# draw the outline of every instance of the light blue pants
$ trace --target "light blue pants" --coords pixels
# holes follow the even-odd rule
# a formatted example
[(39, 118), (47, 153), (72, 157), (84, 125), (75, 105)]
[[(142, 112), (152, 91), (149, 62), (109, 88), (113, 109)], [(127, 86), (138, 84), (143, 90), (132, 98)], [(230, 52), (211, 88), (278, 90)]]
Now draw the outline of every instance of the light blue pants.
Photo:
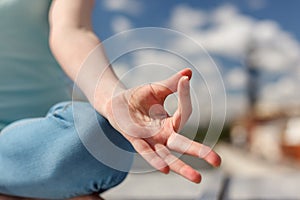
[[(0, 193), (19, 196), (47, 199), (62, 199), (94, 193), (100, 193), (117, 185), (124, 180), (127, 174), (126, 170), (122, 171), (117, 170), (102, 163), (95, 158), (90, 154), (82, 143), (74, 126), (73, 107), (71, 102), (63, 102), (52, 107), (45, 118), (26, 119), (12, 123), (3, 129), (0, 135)], [(77, 111), (77, 117), (80, 123), (75, 125), (85, 132), (87, 136), (98, 134), (96, 127), (100, 125), (105, 135), (116, 145), (121, 148), (129, 151), (133, 151), (132, 147), (126, 139), (114, 129), (110, 125), (107, 120), (98, 114), (97, 118), (99, 125), (90, 121), (92, 107), (88, 103), (80, 102), (72, 102), (76, 105)], [(130, 169), (133, 157), (127, 156), (119, 158), (125, 169)], [(99, 150), (105, 156), (110, 157), (110, 151), (99, 145)]]

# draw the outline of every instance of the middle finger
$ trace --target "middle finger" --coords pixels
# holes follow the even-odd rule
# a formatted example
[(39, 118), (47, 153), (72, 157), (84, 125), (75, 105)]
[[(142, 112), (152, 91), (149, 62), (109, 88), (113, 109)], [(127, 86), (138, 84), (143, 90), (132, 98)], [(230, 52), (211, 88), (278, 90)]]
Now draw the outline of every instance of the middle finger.
[(154, 148), (156, 152), (169, 166), (171, 170), (178, 174), (195, 183), (200, 183), (201, 181), (201, 175), (197, 171), (187, 164), (182, 161), (178, 158), (170, 153), (170, 152), (164, 145), (160, 144), (156, 144), (155, 143)]

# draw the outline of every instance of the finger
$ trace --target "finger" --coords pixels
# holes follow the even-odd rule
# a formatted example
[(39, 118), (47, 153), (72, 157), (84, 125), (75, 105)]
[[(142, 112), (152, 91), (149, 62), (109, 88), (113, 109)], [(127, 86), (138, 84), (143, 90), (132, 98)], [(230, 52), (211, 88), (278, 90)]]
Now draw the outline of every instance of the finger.
[(171, 94), (177, 91), (179, 81), (183, 76), (187, 76), (190, 79), (192, 75), (192, 73), (191, 69), (187, 68), (178, 72), (169, 78), (160, 82), (159, 83), (163, 85), (163, 86), (169, 90), (169, 93), (167, 95)]
[(178, 132), (179, 132), (188, 120), (192, 112), (192, 106), (190, 92), (189, 80), (187, 76), (185, 76), (181, 78), (178, 84), (178, 107), (172, 118), (173, 120), (173, 126), (175, 131)]
[(166, 174), (169, 173), (169, 168), (166, 162), (158, 155), (153, 150), (145, 140), (139, 139), (135, 139), (132, 141), (131, 142), (136, 151), (152, 166), (158, 170)]
[(191, 140), (179, 134), (174, 132), (175, 133), (172, 133), (167, 142), (167, 147), (177, 152), (184, 154), (186, 154), (203, 159), (213, 166), (217, 167), (221, 164), (221, 160), (220, 156), (216, 153), (209, 147), (199, 143)]
[(169, 166), (171, 170), (189, 180), (196, 183), (200, 183), (201, 181), (201, 175), (194, 169), (193, 168), (182, 161), (175, 156), (170, 153), (170, 152), (164, 145), (160, 144), (156, 144), (154, 147), (157, 153)]

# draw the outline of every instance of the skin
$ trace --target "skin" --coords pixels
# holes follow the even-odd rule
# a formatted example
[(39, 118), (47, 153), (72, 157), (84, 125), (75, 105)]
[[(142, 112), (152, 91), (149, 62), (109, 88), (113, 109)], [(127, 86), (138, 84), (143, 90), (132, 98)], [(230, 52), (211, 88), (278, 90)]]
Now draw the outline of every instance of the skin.
[[(112, 126), (120, 132), (134, 147), (137, 152), (142, 155), (145, 160), (155, 168), (160, 171), (167, 174), (171, 170), (185, 178), (195, 183), (200, 183), (201, 179), (200, 173), (170, 153), (171, 150), (179, 153), (191, 155), (205, 160), (211, 165), (216, 167), (220, 165), (222, 159), (212, 149), (202, 144), (193, 141), (179, 134), (179, 132), (188, 119), (192, 111), (189, 83), (193, 72), (189, 69), (185, 69), (179, 72), (167, 79), (159, 82), (128, 89), (121, 83), (111, 68), (100, 41), (92, 30), (91, 15), (94, 4), (94, 0), (54, 0), (49, 13), (50, 29), (50, 33), (49, 42), (52, 52), (63, 69), (70, 78), (79, 86), (95, 109), (102, 115), (108, 119)], [(164, 110), (164, 102), (167, 96), (176, 92), (178, 93), (178, 108), (172, 117)], [(83, 72), (81, 68), (83, 62), (95, 47), (96, 59), (92, 60), (88, 71), (84, 71), (84, 78), (77, 78), (79, 74)], [(100, 199), (94, 195), (90, 196), (74, 198), (72, 200)], [(0, 196), (0, 199), (9, 200), (18, 198)]]
[[(107, 108), (108, 118), (112, 125), (128, 139), (139, 154), (155, 168), (164, 173), (168, 173), (171, 170), (191, 181), (197, 183), (201, 182), (201, 176), (197, 171), (171, 154), (170, 150), (183, 154), (188, 154), (205, 160), (213, 166), (219, 166), (221, 161), (220, 157), (208, 147), (193, 141), (179, 134), (178, 133), (188, 119), (192, 111), (190, 95), (189, 81), (192, 73), (190, 69), (184, 69), (166, 80), (159, 82), (137, 87), (132, 89), (126, 90), (120, 94), (112, 98), (108, 103)], [(164, 102), (167, 96), (177, 91), (178, 93), (178, 110), (170, 117), (164, 108)], [(134, 124), (130, 126), (127, 124)]]

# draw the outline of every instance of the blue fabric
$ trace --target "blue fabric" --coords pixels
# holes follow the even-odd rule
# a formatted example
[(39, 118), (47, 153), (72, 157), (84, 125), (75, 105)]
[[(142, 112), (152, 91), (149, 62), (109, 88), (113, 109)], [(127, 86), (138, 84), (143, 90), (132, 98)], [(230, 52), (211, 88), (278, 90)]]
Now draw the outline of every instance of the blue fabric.
[[(99, 192), (100, 193), (120, 183), (126, 177), (127, 172), (116, 170), (100, 162), (90, 154), (80, 140), (74, 124), (74, 112), (73, 108), (76, 107), (77, 128), (88, 133), (84, 134), (88, 137), (98, 134), (98, 126), (100, 126), (105, 134), (116, 146), (127, 150), (132, 151), (133, 149), (129, 142), (110, 125), (107, 120), (93, 110), (90, 104), (82, 102), (71, 102), (63, 102), (52, 107), (46, 117), (42, 118), (24, 119), (13, 123), (3, 129), (0, 135), (0, 193), (20, 196), (31, 197), (46, 199), (62, 199)], [(123, 167), (129, 171), (134, 157), (120, 156), (118, 161), (123, 163)], [(99, 151), (108, 158), (112, 157), (109, 151), (100, 146)], [(89, 123), (91, 116), (96, 114), (99, 123)]]
[[(0, 126), (0, 130), (4, 128), (0, 135), (0, 193), (13, 195), (46, 199), (61, 199), (98, 192), (102, 192), (120, 183), (126, 176), (132, 162), (131, 153), (124, 156), (117, 155), (118, 166), (122, 163), (124, 171), (117, 170), (94, 158), (82, 143), (82, 139), (91, 138), (103, 139), (102, 143), (94, 140), (93, 149), (100, 153), (104, 160), (112, 159), (112, 154), (103, 141), (107, 138), (114, 144), (123, 149), (132, 150), (131, 146), (125, 138), (110, 126), (107, 120), (95, 112), (89, 104), (77, 102), (73, 104), (77, 110), (76, 117), (77, 121), (75, 127), (73, 106), (71, 102), (60, 103), (51, 108), (47, 115), (50, 107), (58, 102), (70, 100), (69, 81), (52, 55), (48, 43), (49, 30), (48, 13), (51, 0), (0, 0)], [(80, 139), (77, 130), (85, 132)], [(89, 119), (96, 114), (97, 118), (93, 122)], [(99, 135), (99, 125), (105, 134)]]
[(69, 80), (67, 79), (62, 70), (52, 55), (48, 43), (49, 29), (48, 16), (48, 12), (51, 0), (0, 0), (0, 129), (12, 122), (23, 118), (44, 116), (52, 105), (59, 102), (70, 100), (70, 93), (68, 89)]

